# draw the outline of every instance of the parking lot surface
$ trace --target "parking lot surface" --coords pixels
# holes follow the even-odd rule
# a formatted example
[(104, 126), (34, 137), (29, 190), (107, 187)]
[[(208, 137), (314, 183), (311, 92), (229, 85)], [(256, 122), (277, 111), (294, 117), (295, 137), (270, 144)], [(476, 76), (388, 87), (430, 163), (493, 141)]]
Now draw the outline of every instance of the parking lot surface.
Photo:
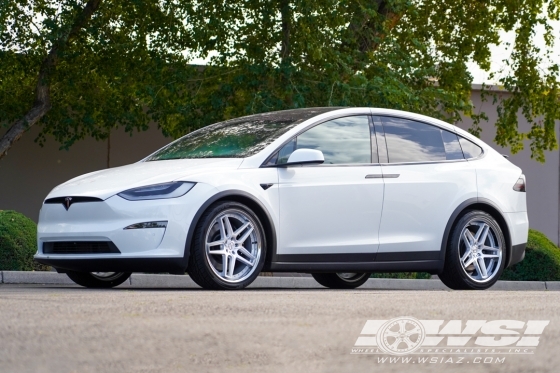
[[(319, 289), (297, 290), (259, 289), (230, 292), (215, 292), (196, 289), (159, 289), (119, 288), (108, 290), (92, 290), (69, 285), (4, 285), (0, 286), (0, 372), (226, 372), (382, 372), (431, 371), (500, 372), (557, 371), (560, 364), (560, 296), (556, 291), (487, 291), (472, 292), (449, 291), (326, 290)], [(401, 316), (409, 316), (422, 320), (492, 320), (550, 320), (532, 353), (500, 355), (483, 354), (427, 355), (431, 360), (420, 362), (415, 354), (410, 362), (382, 360), (392, 355), (368, 354), (352, 354), (353, 348), (367, 320), (388, 320)]]

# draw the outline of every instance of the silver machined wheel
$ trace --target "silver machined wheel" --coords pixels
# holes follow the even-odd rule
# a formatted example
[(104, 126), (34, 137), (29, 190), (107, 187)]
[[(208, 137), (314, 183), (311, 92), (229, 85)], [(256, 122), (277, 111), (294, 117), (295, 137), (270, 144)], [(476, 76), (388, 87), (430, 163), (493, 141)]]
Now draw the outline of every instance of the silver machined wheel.
[(219, 278), (228, 283), (236, 283), (244, 281), (251, 276), (257, 267), (261, 256), (262, 246), (262, 238), (256, 226), (256, 222), (243, 211), (236, 209), (229, 209), (222, 212), (216, 216), (210, 225), (206, 233), (205, 240), (205, 255), (211, 269)]
[(361, 280), (364, 276), (368, 276), (369, 278), (369, 273), (336, 273), (336, 275), (340, 278), (345, 281), (352, 282)]
[(493, 279), (499, 271), (500, 266), (503, 259), (503, 249), (497, 235), (497, 233), (487, 222), (475, 218), (467, 223), (461, 232), (458, 251), (460, 263), (464, 271), (471, 280), (475, 282), (482, 283), (487, 282)]
[(123, 274), (119, 272), (90, 272), (91, 275), (97, 279), (104, 281), (110, 281), (114, 280), (118, 278)]

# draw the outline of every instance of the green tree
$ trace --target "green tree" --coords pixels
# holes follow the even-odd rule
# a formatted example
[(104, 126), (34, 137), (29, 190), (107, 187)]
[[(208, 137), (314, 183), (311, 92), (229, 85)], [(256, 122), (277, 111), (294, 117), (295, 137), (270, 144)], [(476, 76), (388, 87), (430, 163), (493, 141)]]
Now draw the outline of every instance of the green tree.
[[(177, 137), (208, 124), (240, 115), (290, 108), (318, 106), (375, 106), (413, 111), (455, 122), (462, 114), (473, 117), (475, 125), (471, 130), (478, 134), (485, 113), (474, 113), (470, 99), (472, 78), (467, 67), (469, 61), (489, 70), (492, 46), (500, 42), (500, 31), (514, 31), (515, 38), (507, 69), (499, 82), (512, 93), (508, 98), (495, 97), (499, 106), (496, 142), (517, 152), (522, 148), (524, 139), (529, 139), (533, 157), (544, 162), (544, 150), (556, 149), (555, 121), (560, 119), (558, 64), (546, 63), (555, 47), (550, 20), (559, 20), (559, 0), (415, 0), (312, 0), (150, 1), (40, 1), (30, 2), (7, 0), (0, 7), (0, 69), (0, 123), (12, 127), (19, 125), (19, 136), (31, 125), (38, 122), (42, 127), (40, 142), (50, 133), (66, 147), (87, 135), (105, 139), (109, 129), (119, 125), (129, 131), (145, 129), (150, 121), (156, 121), (165, 134)], [(47, 86), (50, 96), (45, 110), (32, 121), (27, 116), (38, 105), (42, 85)], [(546, 51), (539, 50), (535, 41), (539, 26), (545, 30)], [(533, 125), (528, 133), (521, 133), (518, 128), (518, 112)], [(203, 68), (189, 65), (189, 57), (209, 58), (209, 64)], [(13, 142), (5, 137), (0, 140), (0, 158)]]

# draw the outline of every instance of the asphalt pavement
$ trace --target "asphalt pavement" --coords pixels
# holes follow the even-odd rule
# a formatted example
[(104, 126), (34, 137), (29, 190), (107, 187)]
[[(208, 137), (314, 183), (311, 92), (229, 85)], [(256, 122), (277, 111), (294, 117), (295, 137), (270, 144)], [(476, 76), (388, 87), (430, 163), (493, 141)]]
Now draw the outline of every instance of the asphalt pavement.
[[(257, 288), (231, 292), (209, 291), (193, 288), (146, 288), (126, 286), (109, 290), (90, 290), (71, 285), (32, 285), (0, 284), (0, 373), (23, 372), (102, 372), (417, 372), (449, 371), (480, 372), (557, 372), (560, 366), (560, 293), (553, 291), (515, 291), (375, 290), (281, 289)], [(550, 320), (538, 338), (538, 346), (527, 349), (499, 350), (500, 354), (485, 353), (479, 349), (455, 353), (410, 354), (415, 360), (404, 362), (394, 355), (354, 353), (355, 344), (367, 320), (387, 320), (407, 315), (420, 320), (462, 320), (464, 329), (466, 320), (514, 320), (524, 323), (530, 320)], [(426, 356), (432, 360), (416, 360)]]

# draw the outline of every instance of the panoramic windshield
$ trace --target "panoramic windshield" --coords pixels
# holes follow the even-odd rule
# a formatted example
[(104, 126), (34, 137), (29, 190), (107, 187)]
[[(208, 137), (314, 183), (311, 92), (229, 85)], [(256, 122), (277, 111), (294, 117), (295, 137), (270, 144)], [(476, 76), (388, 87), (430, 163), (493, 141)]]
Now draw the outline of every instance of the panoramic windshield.
[(280, 136), (301, 122), (312, 117), (337, 108), (316, 108), (310, 109), (289, 110), (248, 116), (214, 124), (203, 128), (187, 135), (161, 149), (149, 157), (145, 161), (167, 160), (175, 159), (210, 158), (243, 158), (256, 154)]

